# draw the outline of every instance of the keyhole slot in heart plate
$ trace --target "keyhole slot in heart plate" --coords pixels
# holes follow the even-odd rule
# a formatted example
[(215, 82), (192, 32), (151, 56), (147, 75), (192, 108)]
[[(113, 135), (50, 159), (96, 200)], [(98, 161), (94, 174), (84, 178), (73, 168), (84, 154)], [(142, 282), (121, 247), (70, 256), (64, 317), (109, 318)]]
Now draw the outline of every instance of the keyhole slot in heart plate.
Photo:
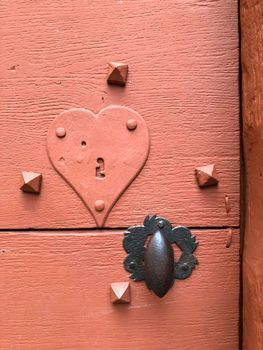
[[(50, 126), (47, 137), (47, 150), (50, 161), (55, 169), (76, 192), (91, 212), (98, 227), (103, 227), (111, 210), (122, 194), (140, 172), (148, 157), (150, 145), (149, 133), (145, 120), (136, 112), (129, 108), (121, 106), (110, 106), (103, 109), (97, 114), (89, 110), (80, 108), (72, 109), (64, 112), (55, 119)], [(62, 127), (67, 135), (61, 139), (56, 131)], [(131, 131), (127, 126), (131, 119), (136, 125), (136, 129)], [(103, 202), (103, 210), (98, 210), (98, 201)]]
[(106, 175), (105, 173), (105, 169), (104, 160), (103, 158), (98, 158), (97, 160), (96, 173), (96, 177), (102, 179), (104, 179)]

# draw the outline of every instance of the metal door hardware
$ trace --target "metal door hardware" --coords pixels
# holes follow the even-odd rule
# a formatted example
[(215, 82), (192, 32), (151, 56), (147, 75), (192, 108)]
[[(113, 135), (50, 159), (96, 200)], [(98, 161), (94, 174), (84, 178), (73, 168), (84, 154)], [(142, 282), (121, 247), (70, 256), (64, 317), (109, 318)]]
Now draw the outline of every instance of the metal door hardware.
[(114, 304), (126, 304), (130, 303), (131, 299), (130, 283), (128, 282), (118, 282), (116, 283), (111, 283), (110, 288), (110, 294), (111, 302)]
[(136, 112), (130, 108), (119, 106), (110, 106), (100, 111), (97, 115), (86, 109), (72, 109), (64, 112), (55, 119), (49, 129), (47, 139), (47, 148), (50, 161), (56, 170), (76, 192), (91, 212), (96, 222), (97, 226), (102, 227), (112, 208), (121, 195), (143, 168), (148, 156), (150, 144), (148, 129), (144, 119)]
[[(128, 255), (124, 261), (124, 266), (127, 272), (131, 273), (130, 278), (136, 281), (140, 281), (145, 280), (147, 287), (155, 293), (159, 297), (163, 297), (173, 285), (175, 279), (185, 279), (189, 277), (198, 262), (196, 258), (193, 254), (198, 244), (195, 238), (187, 227), (180, 226), (173, 228), (169, 221), (161, 217), (155, 215), (146, 217), (142, 226), (137, 226), (129, 227), (124, 234), (123, 246)], [(173, 243), (182, 250), (182, 254), (178, 260), (174, 259)]]
[(111, 61), (108, 65), (108, 76), (107, 80), (108, 84), (123, 86), (127, 85), (126, 84), (128, 71), (128, 65), (124, 63), (112, 62)]
[(22, 184), (20, 188), (23, 192), (38, 194), (39, 194), (41, 190), (42, 180), (42, 174), (33, 172), (29, 172), (23, 171), (22, 174)]
[(199, 187), (204, 188), (202, 187), (214, 186), (218, 184), (218, 177), (216, 169), (214, 164), (210, 164), (204, 166), (198, 167), (195, 169), (196, 179), (199, 186)]

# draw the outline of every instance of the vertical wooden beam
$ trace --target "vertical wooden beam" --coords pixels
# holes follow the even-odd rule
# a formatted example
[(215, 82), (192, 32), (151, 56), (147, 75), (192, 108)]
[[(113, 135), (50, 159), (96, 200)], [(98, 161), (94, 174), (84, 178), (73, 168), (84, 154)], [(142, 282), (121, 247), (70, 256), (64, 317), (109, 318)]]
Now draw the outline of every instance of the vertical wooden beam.
[(242, 78), (242, 103), (243, 125), (243, 142), (244, 146), (246, 195), (245, 208), (246, 212), (245, 217), (245, 230), (243, 264), (243, 350), (263, 350), (263, 0), (240, 0), (241, 46)]

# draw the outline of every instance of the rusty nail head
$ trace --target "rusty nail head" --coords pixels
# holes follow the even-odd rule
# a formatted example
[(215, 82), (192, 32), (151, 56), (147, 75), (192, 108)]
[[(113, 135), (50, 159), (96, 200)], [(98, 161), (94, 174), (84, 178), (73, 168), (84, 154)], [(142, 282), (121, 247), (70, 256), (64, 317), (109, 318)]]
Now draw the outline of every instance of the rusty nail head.
[(59, 127), (56, 129), (56, 133), (57, 137), (60, 137), (61, 138), (65, 136), (66, 135), (66, 131), (63, 127)]
[(137, 127), (137, 121), (134, 119), (129, 119), (127, 122), (127, 126), (128, 130), (132, 130), (131, 131), (136, 129)]
[(96, 211), (103, 211), (105, 207), (105, 202), (102, 200), (99, 200), (95, 201), (95, 207)]
[(225, 196), (225, 204), (226, 212), (229, 213), (230, 209), (229, 197), (227, 196)]
[(218, 177), (215, 166), (214, 164), (209, 164), (195, 169), (195, 173), (196, 177), (199, 187), (203, 187), (214, 186), (218, 184)]
[(113, 283), (110, 285), (111, 289), (111, 300), (112, 304), (127, 304), (131, 302), (131, 297), (130, 286), (129, 282), (120, 282), (118, 283)]
[(107, 82), (110, 84), (122, 86), (125, 86), (127, 79), (128, 69), (128, 65), (123, 63), (114, 62), (110, 62), (108, 65), (108, 75)]
[(233, 235), (233, 230), (234, 229), (230, 228), (227, 233), (226, 242), (226, 248), (229, 248), (231, 246)]
[(42, 180), (42, 174), (38, 173), (22, 171), (22, 185), (20, 188), (23, 192), (39, 194), (41, 190)]

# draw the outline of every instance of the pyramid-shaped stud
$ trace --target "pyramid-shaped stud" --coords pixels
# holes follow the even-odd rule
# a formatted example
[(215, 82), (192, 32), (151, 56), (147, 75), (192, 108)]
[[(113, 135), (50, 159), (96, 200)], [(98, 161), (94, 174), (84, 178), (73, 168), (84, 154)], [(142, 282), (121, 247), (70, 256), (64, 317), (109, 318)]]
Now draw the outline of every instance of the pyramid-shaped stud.
[(130, 287), (130, 283), (128, 282), (120, 282), (116, 283), (113, 283), (110, 285), (111, 289), (111, 302), (114, 304), (121, 304), (130, 303), (131, 298)]
[(110, 84), (125, 86), (127, 79), (128, 69), (128, 65), (123, 63), (114, 62), (110, 62), (108, 66), (108, 75), (107, 82)]
[(19, 188), (24, 192), (39, 194), (41, 190), (42, 179), (42, 175), (39, 173), (22, 171), (22, 186)]
[(203, 187), (214, 186), (218, 184), (218, 177), (214, 163), (209, 165), (204, 166), (200, 167), (197, 167), (195, 170), (196, 177), (199, 187)]

